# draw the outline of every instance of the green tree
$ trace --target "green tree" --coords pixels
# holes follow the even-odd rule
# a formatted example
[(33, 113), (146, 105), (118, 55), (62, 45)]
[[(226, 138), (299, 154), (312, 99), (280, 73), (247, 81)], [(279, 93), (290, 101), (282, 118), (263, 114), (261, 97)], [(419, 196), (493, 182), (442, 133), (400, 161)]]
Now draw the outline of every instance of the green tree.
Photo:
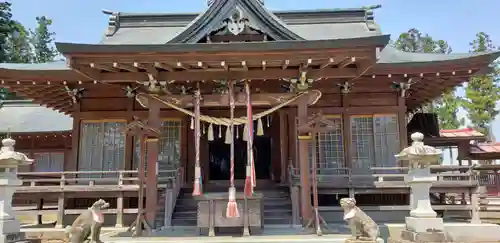
[(12, 21), (12, 30), (7, 40), (7, 44), (5, 48), (7, 55), (7, 62), (14, 63), (30, 63), (33, 61), (34, 57), (31, 46), (29, 33), (23, 25), (16, 21)]
[[(471, 123), (472, 127), (485, 134), (485, 135), (489, 135), (490, 127), (491, 123), (500, 112), (496, 106), (496, 102), (500, 99), (500, 89), (498, 81), (498, 66), (494, 64), (490, 72), (479, 76), (470, 77), (465, 90), (465, 97), (463, 101), (463, 106)], [(476, 33), (476, 39), (470, 43), (471, 48), (471, 52), (484, 52), (497, 50), (489, 36), (483, 32)]]
[(50, 31), (49, 28), (52, 24), (52, 20), (45, 17), (45, 16), (41, 16), (36, 18), (37, 24), (38, 24), (35, 30), (31, 31), (31, 43), (33, 47), (34, 55), (34, 61), (38, 63), (42, 63), (54, 61), (54, 60), (58, 53), (53, 45), (55, 33)]
[[(399, 50), (407, 52), (420, 53), (437, 53), (448, 54), (453, 51), (447, 42), (443, 40), (435, 40), (427, 34), (424, 34), (417, 29), (413, 28), (401, 34), (397, 40), (392, 44)], [(423, 111), (436, 113), (438, 116), (440, 127), (444, 129), (454, 129), (464, 124), (464, 119), (459, 119), (457, 114), (460, 106), (460, 99), (455, 94), (455, 90), (453, 89), (446, 92), (440, 97), (421, 108)]]
[(0, 54), (0, 63), (6, 62), (7, 60), (7, 54), (5, 50), (5, 48), (7, 45), (7, 40), (10, 35), (12, 32), (12, 22), (11, 3), (7, 2), (0, 2), (0, 49), (1, 47)]

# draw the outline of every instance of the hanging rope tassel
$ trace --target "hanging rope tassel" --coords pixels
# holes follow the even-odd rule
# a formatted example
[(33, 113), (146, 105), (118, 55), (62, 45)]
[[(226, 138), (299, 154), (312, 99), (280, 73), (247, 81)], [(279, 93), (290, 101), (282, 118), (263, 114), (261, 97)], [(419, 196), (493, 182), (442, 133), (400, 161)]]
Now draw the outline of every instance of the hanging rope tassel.
[(234, 162), (235, 148), (232, 134), (234, 133), (234, 113), (235, 105), (233, 87), (233, 81), (230, 80), (228, 90), (229, 95), (230, 113), (230, 123), (228, 128), (230, 129), (230, 138), (231, 142), (230, 147), (230, 179), (229, 198), (226, 213), (226, 217), (231, 218), (240, 217), (238, 210), (238, 206), (236, 200), (236, 190), (234, 182)]
[(204, 130), (206, 130), (205, 123), (203, 123), (202, 126), (202, 134), (205, 134), (206, 131)]
[(190, 128), (192, 130), (194, 130), (194, 119), (195, 118), (191, 117)]
[(246, 168), (246, 176), (245, 183), (244, 192), (246, 196), (252, 196), (253, 194), (253, 189), (251, 175), (252, 177), (252, 169), (251, 165), (247, 165)]
[(263, 136), (264, 134), (263, 123), (261, 118), (258, 119), (257, 130), (257, 136)]
[(208, 141), (214, 141), (214, 135), (213, 126), (210, 122), (208, 129), (207, 136)]
[(239, 139), (239, 126), (236, 126), (236, 139)]
[(219, 125), (218, 138), (222, 138), (222, 127), (221, 129), (222, 125)]
[(233, 139), (233, 136), (232, 135), (229, 127), (226, 128), (225, 140), (225, 144), (231, 144)]
[(226, 217), (229, 218), (235, 218), (240, 217), (236, 201), (236, 189), (234, 186), (229, 188), (229, 199), (226, 212)]
[(200, 196), (201, 194), (201, 168), (197, 166), (195, 168), (195, 178), (193, 187), (193, 191), (192, 195), (195, 196)]

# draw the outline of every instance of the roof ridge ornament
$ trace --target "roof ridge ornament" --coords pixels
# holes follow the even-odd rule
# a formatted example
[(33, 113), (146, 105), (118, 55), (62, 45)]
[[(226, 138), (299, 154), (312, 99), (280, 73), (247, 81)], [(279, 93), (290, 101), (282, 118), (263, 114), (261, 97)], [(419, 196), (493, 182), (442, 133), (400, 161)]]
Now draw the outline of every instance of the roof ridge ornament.
[(108, 26), (108, 28), (105, 34), (106, 36), (110, 36), (114, 35), (119, 28), (120, 27), (119, 18), (120, 12), (114, 12), (109, 10), (103, 9), (102, 12), (104, 14), (109, 15)]
[[(215, 2), (215, 1), (219, 1), (217, 0), (207, 0), (207, 6), (209, 6)], [(264, 4), (264, 0), (253, 0), (256, 1), (262, 4), (263, 6)]]

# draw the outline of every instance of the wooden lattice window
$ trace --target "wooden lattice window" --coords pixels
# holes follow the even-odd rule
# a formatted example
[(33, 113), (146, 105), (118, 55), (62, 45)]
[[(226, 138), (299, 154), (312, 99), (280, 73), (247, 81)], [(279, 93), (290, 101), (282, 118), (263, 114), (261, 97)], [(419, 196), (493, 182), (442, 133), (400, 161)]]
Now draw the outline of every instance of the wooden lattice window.
[(33, 154), (35, 162), (33, 164), (33, 171), (38, 172), (59, 172), (63, 171), (64, 162), (65, 156), (64, 157), (64, 152), (37, 152)]
[[(126, 125), (126, 122), (121, 120), (115, 121), (106, 121), (82, 121), (81, 128), (78, 166), (78, 170), (83, 171), (116, 171), (123, 168), (125, 157), (125, 141), (126, 137), (123, 130)], [(99, 177), (99, 174), (93, 174), (88, 177)], [(103, 176), (118, 176), (115, 174), (109, 174)]]
[[(162, 121), (160, 130), (161, 132), (158, 143), (158, 170), (168, 170), (179, 166), (180, 160), (181, 149), (180, 145), (181, 141), (181, 134), (182, 122), (179, 120), (166, 120)], [(139, 138), (136, 138), (135, 143), (135, 149), (133, 165), (133, 169), (138, 169), (139, 159), (140, 153)], [(145, 159), (146, 165), (147, 169), (147, 159)], [(144, 154), (147, 156), (147, 153)]]
[[(344, 155), (344, 151), (342, 131), (342, 119), (340, 115), (327, 115), (325, 117), (334, 122), (336, 125), (331, 131), (322, 133), (318, 133), (316, 138), (317, 156), (317, 167), (320, 173), (328, 173), (329, 171), (323, 169), (336, 168), (342, 168), (345, 166)], [(310, 163), (312, 160), (312, 143), (309, 143), (309, 155)]]
[(377, 114), (375, 115), (365, 115), (351, 116), (351, 133), (352, 139), (351, 148), (353, 169), (357, 169), (362, 171), (367, 170), (372, 167), (391, 167), (396, 166), (396, 161), (394, 155), (398, 153), (399, 145), (399, 136), (397, 119), (397, 115), (393, 114)]

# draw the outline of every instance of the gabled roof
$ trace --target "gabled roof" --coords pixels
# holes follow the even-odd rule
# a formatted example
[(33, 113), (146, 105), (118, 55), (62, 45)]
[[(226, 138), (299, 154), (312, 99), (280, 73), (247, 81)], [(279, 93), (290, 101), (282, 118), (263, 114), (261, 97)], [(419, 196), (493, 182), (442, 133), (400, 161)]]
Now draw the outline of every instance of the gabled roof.
[[(241, 6), (242, 11), (246, 14), (252, 24), (260, 27), (263, 32), (274, 34), (285, 34), (285, 36), (308, 40), (320, 40), (367, 37), (381, 34), (380, 28), (374, 21), (372, 8), (329, 9), (311, 10), (277, 11), (272, 12), (256, 1), (232, 0), (224, 0), (212, 6), (202, 13), (126, 13), (105, 11), (110, 17), (108, 30), (100, 44), (164, 44), (168, 42), (176, 42), (189, 36), (197, 36), (203, 33), (189, 33), (194, 29), (207, 33), (217, 28), (236, 6)], [(224, 3), (224, 9), (212, 11), (214, 7)], [(243, 1), (244, 5), (238, 4)], [(275, 39), (280, 39), (275, 35)], [(290, 39), (282, 37), (281, 39)]]
[(44, 132), (65, 131), (69, 131), (73, 129), (73, 119), (69, 116), (48, 108), (33, 103), (29, 100), (15, 100), (11, 101), (0, 101), (0, 132), (5, 132), (9, 131), (14, 133), (19, 132)]

